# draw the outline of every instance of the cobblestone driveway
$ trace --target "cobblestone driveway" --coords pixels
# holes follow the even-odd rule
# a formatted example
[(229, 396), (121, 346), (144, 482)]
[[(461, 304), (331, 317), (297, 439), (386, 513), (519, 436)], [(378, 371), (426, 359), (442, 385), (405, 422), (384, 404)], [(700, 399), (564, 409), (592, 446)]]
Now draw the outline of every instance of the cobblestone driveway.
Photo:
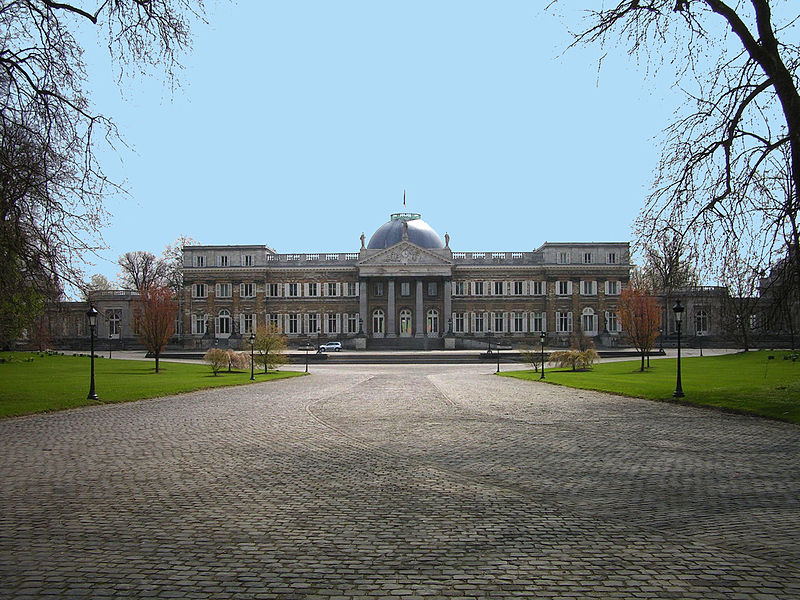
[(435, 367), (409, 366), (317, 368), (314, 377), (0, 421), (0, 597), (155, 598), (501, 598), (513, 596), (559, 598), (798, 598), (800, 589), (800, 426), (493, 377), (484, 366)]

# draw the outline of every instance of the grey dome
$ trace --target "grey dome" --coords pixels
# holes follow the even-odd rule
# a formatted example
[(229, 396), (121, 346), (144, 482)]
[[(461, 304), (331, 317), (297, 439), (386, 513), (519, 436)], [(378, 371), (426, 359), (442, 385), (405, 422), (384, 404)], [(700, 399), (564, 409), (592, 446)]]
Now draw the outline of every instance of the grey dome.
[(408, 241), (423, 248), (444, 248), (445, 244), (436, 231), (432, 228), (415, 213), (396, 213), (391, 215), (391, 219), (375, 231), (368, 243), (367, 249), (381, 249), (390, 247), (402, 241), (404, 223), (408, 224)]

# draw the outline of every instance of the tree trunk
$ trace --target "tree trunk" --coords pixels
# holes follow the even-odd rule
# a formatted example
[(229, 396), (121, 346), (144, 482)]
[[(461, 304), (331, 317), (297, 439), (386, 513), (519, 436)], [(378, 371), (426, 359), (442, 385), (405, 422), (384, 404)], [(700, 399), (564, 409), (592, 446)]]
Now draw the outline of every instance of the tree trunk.
[(159, 360), (160, 352), (156, 352), (155, 355), (155, 372), (158, 373), (159, 371)]
[(641, 352), (641, 365), (640, 370), (642, 373), (645, 369), (645, 352), (643, 349)]

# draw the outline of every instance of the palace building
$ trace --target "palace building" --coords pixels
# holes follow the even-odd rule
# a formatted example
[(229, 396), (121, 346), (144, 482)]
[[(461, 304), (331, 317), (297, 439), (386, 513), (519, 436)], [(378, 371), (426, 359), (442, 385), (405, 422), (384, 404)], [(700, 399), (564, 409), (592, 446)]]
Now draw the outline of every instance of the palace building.
[(201, 349), (213, 344), (243, 348), (245, 337), (264, 323), (279, 327), (288, 337), (290, 345), (338, 340), (349, 348), (458, 348), (485, 347), (487, 341), (518, 345), (539, 343), (541, 332), (546, 332), (548, 345), (567, 345), (574, 334), (591, 336), (598, 346), (615, 346), (621, 329), (616, 307), (622, 287), (628, 282), (631, 265), (628, 242), (588, 243), (545, 243), (535, 250), (478, 252), (452, 251), (448, 234), (443, 239), (417, 213), (396, 213), (367, 240), (362, 233), (360, 250), (353, 252), (302, 253), (282, 254), (265, 245), (184, 246), (184, 288), (180, 303), (180, 337), (184, 347)]

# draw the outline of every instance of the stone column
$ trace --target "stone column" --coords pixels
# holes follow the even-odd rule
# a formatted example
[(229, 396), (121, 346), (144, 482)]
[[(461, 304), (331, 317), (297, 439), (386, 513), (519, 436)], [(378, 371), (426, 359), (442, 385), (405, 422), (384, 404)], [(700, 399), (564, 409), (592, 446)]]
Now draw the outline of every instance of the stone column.
[(415, 328), (415, 337), (420, 338), (425, 336), (424, 329), (423, 300), (423, 283), (421, 279), (417, 279), (416, 282)]
[(367, 313), (367, 303), (368, 281), (366, 278), (361, 278), (359, 284), (359, 307), (360, 317), (363, 328), (363, 333), (366, 334), (368, 330)]
[(388, 299), (386, 329), (386, 338), (392, 338), (396, 337), (395, 313), (396, 313), (395, 302), (395, 281), (393, 278), (389, 278), (387, 287)]
[[(452, 313), (452, 280), (449, 278), (445, 278), (444, 283), (444, 322), (442, 325), (442, 331), (445, 335), (448, 331), (448, 323), (451, 323)], [(452, 323), (451, 325), (450, 333), (452, 333)]]

